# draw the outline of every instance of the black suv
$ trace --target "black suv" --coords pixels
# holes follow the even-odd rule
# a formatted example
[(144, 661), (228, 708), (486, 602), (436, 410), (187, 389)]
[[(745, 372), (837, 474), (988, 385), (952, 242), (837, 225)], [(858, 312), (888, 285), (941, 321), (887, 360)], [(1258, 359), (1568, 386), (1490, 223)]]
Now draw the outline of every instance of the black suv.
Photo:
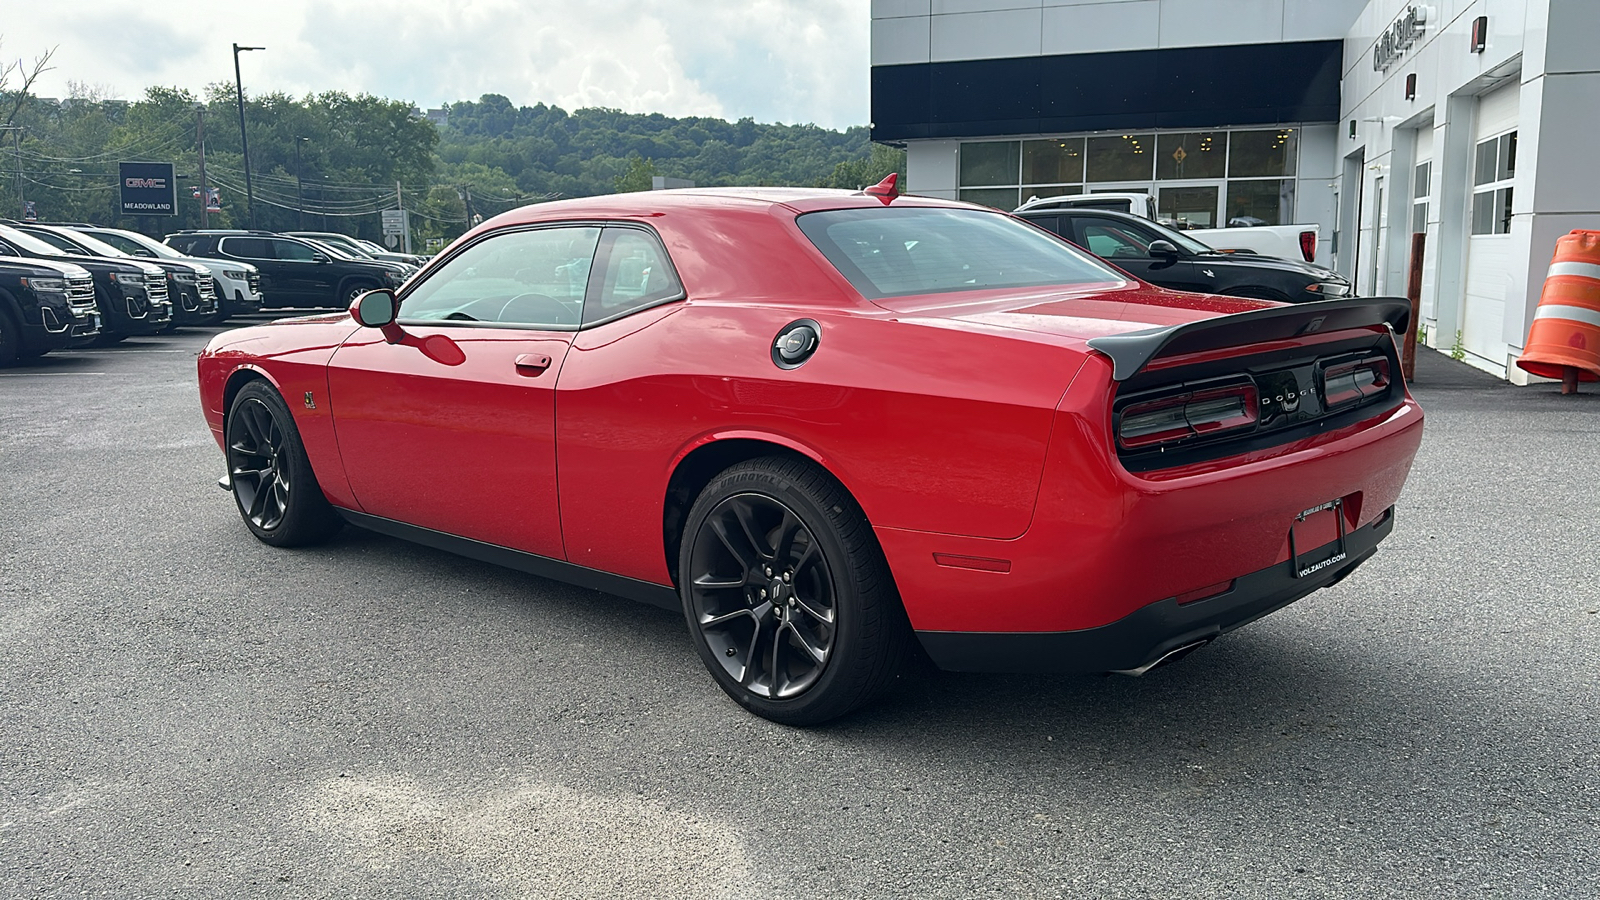
[(0, 368), (38, 357), (54, 349), (65, 347), (71, 338), (87, 338), (98, 334), (99, 318), (96, 308), (93, 278), (86, 269), (72, 264), (7, 256), (0, 258)]
[(127, 258), (117, 259), (68, 254), (37, 238), (5, 224), (0, 224), (0, 256), (42, 259), (81, 266), (93, 276), (96, 303), (102, 323), (96, 343), (111, 344), (131, 335), (158, 334), (170, 324), (172, 315), (167, 289), (165, 272), (157, 266)]
[(1182, 233), (1131, 214), (1086, 208), (1025, 210), (1013, 214), (1058, 235), (1144, 281), (1175, 290), (1292, 302), (1303, 302), (1349, 296), (1352, 285), (1338, 273), (1314, 264), (1247, 253), (1218, 251)]
[(264, 231), (224, 230), (179, 231), (166, 237), (166, 244), (186, 256), (247, 262), (260, 269), (263, 307), (345, 307), (364, 291), (380, 288), (397, 288), (405, 279), (404, 271), (397, 266), (383, 262), (336, 257), (301, 239)]
[[(210, 270), (203, 265), (162, 258), (150, 258), (148, 262), (161, 268), (165, 273), (168, 295), (172, 302), (173, 313), (170, 328), (208, 324), (217, 313), (217, 301)], [(38, 223), (13, 223), (14, 227), (58, 248), (64, 253), (117, 259), (132, 258), (131, 254), (91, 236), (76, 231), (70, 226)]]

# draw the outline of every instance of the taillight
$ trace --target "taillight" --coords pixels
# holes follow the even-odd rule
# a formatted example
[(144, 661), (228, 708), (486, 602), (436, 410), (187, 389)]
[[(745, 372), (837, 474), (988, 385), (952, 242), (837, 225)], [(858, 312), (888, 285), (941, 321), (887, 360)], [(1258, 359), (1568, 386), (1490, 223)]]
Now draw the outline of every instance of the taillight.
[(1373, 356), (1361, 360), (1336, 364), (1323, 369), (1321, 379), (1324, 407), (1329, 411), (1358, 403), (1364, 399), (1386, 392), (1390, 382), (1390, 371), (1388, 358), (1381, 356)]
[(1117, 432), (1119, 444), (1125, 449), (1140, 449), (1254, 427), (1258, 419), (1258, 391), (1252, 382), (1241, 383), (1187, 392), (1130, 405), (1120, 413)]
[(1312, 262), (1315, 258), (1317, 235), (1314, 231), (1307, 230), (1299, 233), (1299, 242), (1301, 251), (1305, 261)]

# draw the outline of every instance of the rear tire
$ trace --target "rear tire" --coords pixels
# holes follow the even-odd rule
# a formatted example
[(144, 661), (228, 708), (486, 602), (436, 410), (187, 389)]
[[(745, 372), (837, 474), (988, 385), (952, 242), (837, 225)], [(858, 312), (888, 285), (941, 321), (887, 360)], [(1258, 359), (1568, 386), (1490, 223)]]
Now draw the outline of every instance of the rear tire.
[(278, 392), (264, 381), (256, 380), (244, 386), (236, 395), (225, 424), (225, 442), (230, 486), (245, 525), (259, 540), (276, 547), (304, 546), (323, 542), (339, 531), (344, 521), (326, 499), (314, 475), (293, 418)]
[(788, 725), (813, 725), (847, 714), (875, 698), (901, 670), (913, 639), (888, 568), (860, 506), (833, 478), (810, 462), (781, 457), (765, 457), (737, 464), (713, 478), (690, 509), (679, 554), (680, 594), (693, 641), (712, 677), (730, 697), (756, 715)]

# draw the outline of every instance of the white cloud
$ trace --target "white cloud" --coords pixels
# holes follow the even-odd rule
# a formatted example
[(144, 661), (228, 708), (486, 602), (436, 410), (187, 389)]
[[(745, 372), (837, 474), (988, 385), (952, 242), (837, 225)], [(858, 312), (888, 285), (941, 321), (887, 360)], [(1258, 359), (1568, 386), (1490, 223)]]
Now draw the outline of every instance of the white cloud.
[(521, 106), (544, 102), (570, 109), (599, 106), (672, 115), (701, 115), (844, 127), (868, 121), (868, 11), (866, 0), (536, 0), (324, 0), (284, 0), (247, 6), (176, 0), (100, 0), (96, 2), (0, 0), (0, 51), (13, 60), (59, 44), (55, 66), (37, 85), (42, 96), (64, 96), (69, 80), (110, 87), (116, 95), (133, 100), (151, 83), (200, 90), (208, 83), (232, 81), (231, 41), (268, 48), (241, 58), (247, 91), (283, 91), (297, 96), (327, 90), (366, 92), (431, 106), (498, 92)]

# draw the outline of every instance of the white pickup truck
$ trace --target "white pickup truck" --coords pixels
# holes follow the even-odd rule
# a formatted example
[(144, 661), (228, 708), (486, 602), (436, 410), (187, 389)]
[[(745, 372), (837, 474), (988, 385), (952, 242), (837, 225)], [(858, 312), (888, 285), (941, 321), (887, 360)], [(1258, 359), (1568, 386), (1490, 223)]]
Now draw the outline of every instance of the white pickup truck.
[[(1321, 228), (1317, 224), (1273, 226), (1267, 225), (1221, 228), (1188, 229), (1183, 232), (1216, 250), (1227, 252), (1252, 252), (1260, 255), (1314, 262)], [(1108, 192), (1059, 196), (1029, 200), (1015, 211), (1069, 208), (1102, 209), (1128, 213), (1155, 221), (1162, 221), (1156, 212), (1154, 200), (1148, 194)], [(1171, 222), (1162, 222), (1172, 227), (1179, 227)]]

